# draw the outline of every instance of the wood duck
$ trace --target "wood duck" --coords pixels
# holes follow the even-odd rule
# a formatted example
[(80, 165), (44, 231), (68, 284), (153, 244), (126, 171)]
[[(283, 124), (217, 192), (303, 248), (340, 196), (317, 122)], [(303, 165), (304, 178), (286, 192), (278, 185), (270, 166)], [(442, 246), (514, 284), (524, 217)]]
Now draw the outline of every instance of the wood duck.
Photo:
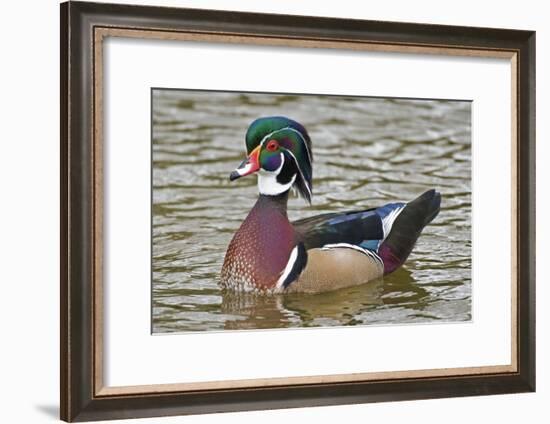
[(287, 216), (287, 202), (290, 189), (295, 188), (299, 195), (311, 204), (312, 190), (312, 165), (313, 161), (311, 141), (306, 129), (299, 123), (283, 116), (257, 118), (250, 126), (246, 134), (247, 157), (230, 175), (230, 181), (256, 173), (258, 177), (259, 198), (231, 240), (226, 253), (221, 273), (221, 288), (245, 291), (277, 293), (290, 292), (317, 293), (362, 284), (392, 272), (405, 262), (423, 228), (437, 216), (440, 208), (441, 195), (432, 189), (407, 203), (397, 202), (370, 209), (323, 214), (291, 222)]

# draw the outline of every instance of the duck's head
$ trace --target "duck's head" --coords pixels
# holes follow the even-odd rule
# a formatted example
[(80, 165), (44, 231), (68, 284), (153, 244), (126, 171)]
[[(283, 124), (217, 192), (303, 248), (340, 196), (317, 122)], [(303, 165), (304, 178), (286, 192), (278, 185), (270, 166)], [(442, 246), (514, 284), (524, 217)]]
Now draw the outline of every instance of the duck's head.
[(230, 175), (230, 181), (254, 173), (258, 173), (258, 187), (261, 194), (268, 195), (276, 195), (284, 193), (294, 186), (300, 195), (309, 202), (311, 202), (312, 187), (312, 161), (311, 140), (305, 128), (297, 122), (285, 117), (276, 116), (260, 118), (254, 121), (250, 126), (246, 134), (246, 143), (247, 157)]

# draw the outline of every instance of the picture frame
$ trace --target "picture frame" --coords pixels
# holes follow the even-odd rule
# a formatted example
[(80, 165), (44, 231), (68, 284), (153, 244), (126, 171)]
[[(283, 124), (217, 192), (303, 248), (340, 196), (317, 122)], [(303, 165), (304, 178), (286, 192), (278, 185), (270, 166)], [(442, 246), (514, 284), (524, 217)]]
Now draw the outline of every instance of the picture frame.
[[(528, 31), (448, 26), (188, 9), (75, 2), (61, 4), (61, 235), (61, 312), (61, 394), (61, 419), (71, 422), (107, 419), (314, 406), (527, 392), (535, 390), (535, 32)], [(360, 373), (333, 378), (282, 378), (242, 383), (183, 386), (176, 384), (113, 388), (104, 384), (104, 310), (103, 295), (104, 247), (104, 203), (103, 154), (104, 146), (103, 105), (103, 42), (108, 37), (128, 37), (133, 39), (182, 40), (263, 46), (276, 46), (434, 55), (504, 58), (512, 63), (512, 119), (512, 266), (510, 272), (513, 283), (511, 304), (512, 326), (511, 365), (449, 370), (394, 371), (366, 377)]]

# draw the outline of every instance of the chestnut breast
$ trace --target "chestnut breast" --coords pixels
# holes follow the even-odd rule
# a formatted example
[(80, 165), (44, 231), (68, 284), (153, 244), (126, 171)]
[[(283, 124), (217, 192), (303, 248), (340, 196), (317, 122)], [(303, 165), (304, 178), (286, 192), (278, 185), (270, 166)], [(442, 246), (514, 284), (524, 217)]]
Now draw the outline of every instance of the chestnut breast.
[(274, 287), (286, 266), (291, 252), (296, 244), (296, 234), (286, 215), (286, 203), (283, 208), (264, 196), (260, 196), (254, 207), (235, 234), (227, 250), (221, 274), (221, 282), (222, 286), (238, 289), (255, 289), (266, 290)]

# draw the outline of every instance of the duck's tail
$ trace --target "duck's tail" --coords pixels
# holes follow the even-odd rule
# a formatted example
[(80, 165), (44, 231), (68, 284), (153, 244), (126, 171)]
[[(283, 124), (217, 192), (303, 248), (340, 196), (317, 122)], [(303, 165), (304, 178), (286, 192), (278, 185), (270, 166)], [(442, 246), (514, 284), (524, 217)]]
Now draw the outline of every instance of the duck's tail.
[(426, 192), (406, 205), (394, 221), (390, 232), (378, 249), (378, 253), (384, 264), (384, 275), (392, 272), (404, 263), (414, 246), (423, 228), (435, 218), (440, 211), (441, 194), (433, 189)]

